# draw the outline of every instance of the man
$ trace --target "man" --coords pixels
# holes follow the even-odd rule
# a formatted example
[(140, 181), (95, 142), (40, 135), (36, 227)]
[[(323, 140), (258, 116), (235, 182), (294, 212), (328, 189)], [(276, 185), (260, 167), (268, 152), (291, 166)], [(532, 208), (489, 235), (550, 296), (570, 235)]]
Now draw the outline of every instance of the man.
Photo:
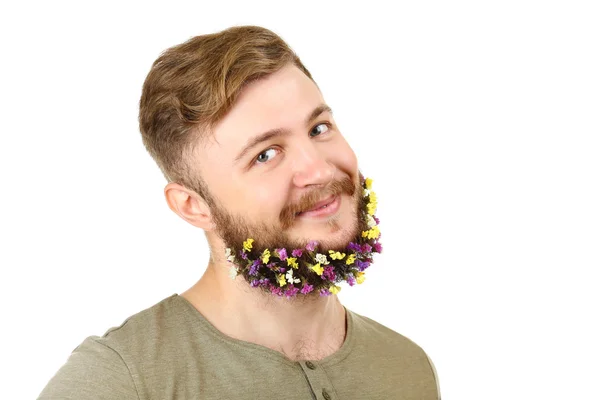
[(424, 351), (412, 341), (372, 320), (344, 308), (337, 296), (343, 281), (349, 286), (362, 283), (375, 253), (381, 252), (379, 221), (375, 215), (377, 200), (369, 180), (358, 171), (356, 156), (336, 126), (331, 111), (310, 74), (287, 44), (270, 30), (255, 26), (242, 26), (194, 38), (165, 52), (156, 60), (145, 82), (140, 103), (140, 127), (144, 144), (169, 182), (164, 191), (169, 208), (186, 221), (204, 230), (211, 252), (206, 271), (199, 281), (180, 295), (173, 295), (127, 319), (121, 326), (108, 330), (102, 337), (91, 336), (78, 346), (41, 394), (41, 398), (112, 399), (440, 399), (434, 367)]

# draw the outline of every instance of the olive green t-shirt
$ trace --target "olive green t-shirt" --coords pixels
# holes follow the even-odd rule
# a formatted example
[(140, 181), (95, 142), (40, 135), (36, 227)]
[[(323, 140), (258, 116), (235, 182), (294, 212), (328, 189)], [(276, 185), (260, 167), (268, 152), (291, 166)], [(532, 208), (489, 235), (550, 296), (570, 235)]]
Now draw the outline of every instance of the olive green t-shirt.
[(334, 353), (320, 360), (291, 361), (282, 354), (267, 347), (229, 337), (218, 330), (182, 296), (173, 294), (151, 307), (127, 318), (121, 326), (109, 329), (102, 337), (90, 336), (77, 347), (40, 394), (40, 399), (161, 399), (284, 399), (288, 400), (333, 399), (409, 399), (438, 400), (440, 396), (435, 370), (427, 354), (411, 340), (380, 324), (345, 308), (347, 325), (346, 337), (341, 347)]

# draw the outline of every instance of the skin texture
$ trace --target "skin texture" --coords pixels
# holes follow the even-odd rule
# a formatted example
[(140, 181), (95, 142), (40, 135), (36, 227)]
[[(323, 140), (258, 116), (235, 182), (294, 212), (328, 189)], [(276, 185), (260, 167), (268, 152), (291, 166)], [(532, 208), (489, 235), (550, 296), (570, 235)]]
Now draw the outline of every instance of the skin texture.
[[(297, 68), (291, 64), (266, 78), (253, 82), (246, 87), (229, 113), (216, 125), (212, 136), (198, 145), (193, 156), (193, 164), (206, 182), (211, 198), (206, 201), (192, 191), (176, 183), (169, 183), (165, 188), (165, 197), (170, 208), (187, 222), (204, 230), (212, 252), (206, 270), (199, 281), (182, 295), (224, 334), (276, 350), (292, 360), (307, 359), (317, 360), (333, 353), (342, 345), (346, 329), (345, 312), (337, 296), (302, 296), (293, 299), (277, 298), (250, 287), (240, 276), (233, 281), (229, 276), (229, 264), (224, 257), (224, 249), (251, 236), (258, 247), (302, 247), (310, 240), (316, 240), (329, 249), (343, 248), (360, 234), (358, 200), (362, 193), (356, 155), (342, 135), (329, 111), (322, 112), (307, 123), (306, 119), (315, 108), (327, 104), (317, 86)], [(326, 218), (307, 218), (296, 214), (335, 193), (340, 195), (341, 204), (336, 214)], [(250, 139), (273, 128), (281, 128), (287, 131), (253, 147), (240, 159), (235, 160)]]

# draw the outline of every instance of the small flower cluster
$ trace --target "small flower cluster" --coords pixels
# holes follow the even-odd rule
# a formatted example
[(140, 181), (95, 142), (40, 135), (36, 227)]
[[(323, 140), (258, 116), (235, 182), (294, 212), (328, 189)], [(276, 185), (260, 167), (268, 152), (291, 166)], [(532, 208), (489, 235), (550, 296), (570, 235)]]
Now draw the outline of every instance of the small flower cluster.
[[(292, 249), (290, 256), (285, 248), (271, 249), (265, 249), (261, 252), (254, 254), (253, 245), (254, 239), (250, 238), (244, 241), (239, 252), (240, 261), (236, 260), (231, 248), (226, 248), (225, 255), (228, 262), (232, 263), (229, 276), (234, 280), (238, 274), (244, 274), (252, 287), (260, 287), (273, 294), (290, 298), (295, 296), (299, 293), (305, 295), (317, 290), (323, 296), (340, 293), (341, 287), (335, 284), (346, 281), (350, 286), (363, 283), (365, 279), (365, 269), (369, 267), (372, 262), (372, 253), (381, 253), (379, 219), (374, 216), (377, 205), (377, 199), (375, 194), (371, 189), (372, 179), (368, 178), (362, 182), (364, 193), (363, 201), (365, 208), (362, 216), (370, 230), (362, 231), (360, 243), (351, 242), (346, 248), (345, 252), (331, 250), (318, 252), (318, 241), (311, 241), (303, 248)], [(301, 267), (303, 273), (298, 273)], [(243, 268), (239, 264), (246, 264)]]

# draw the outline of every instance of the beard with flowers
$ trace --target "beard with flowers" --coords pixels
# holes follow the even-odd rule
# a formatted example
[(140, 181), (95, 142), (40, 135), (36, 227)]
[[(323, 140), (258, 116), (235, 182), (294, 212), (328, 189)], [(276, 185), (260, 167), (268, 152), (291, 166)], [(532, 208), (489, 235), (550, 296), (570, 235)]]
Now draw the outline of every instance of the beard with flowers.
[[(345, 282), (351, 286), (362, 283), (365, 279), (364, 272), (373, 262), (373, 253), (381, 253), (379, 219), (374, 215), (378, 200), (371, 188), (372, 180), (359, 173), (359, 186), (348, 177), (333, 183), (323, 190), (310, 193), (298, 204), (285, 207), (279, 215), (281, 226), (274, 227), (261, 223), (250, 223), (244, 219), (230, 214), (219, 206), (213, 199), (209, 199), (217, 233), (225, 243), (225, 257), (230, 264), (230, 275), (233, 280), (240, 274), (252, 287), (277, 296), (293, 297), (319, 294), (325, 296), (338, 293), (341, 289), (338, 283)], [(321, 199), (329, 195), (337, 196), (345, 193), (353, 200), (355, 216), (353, 225), (349, 234), (351, 241), (340, 244), (321, 242), (309, 238), (301, 240), (291, 238), (285, 231), (293, 225), (298, 213), (310, 208)], [(333, 227), (337, 227), (337, 220), (331, 219), (328, 223)]]

